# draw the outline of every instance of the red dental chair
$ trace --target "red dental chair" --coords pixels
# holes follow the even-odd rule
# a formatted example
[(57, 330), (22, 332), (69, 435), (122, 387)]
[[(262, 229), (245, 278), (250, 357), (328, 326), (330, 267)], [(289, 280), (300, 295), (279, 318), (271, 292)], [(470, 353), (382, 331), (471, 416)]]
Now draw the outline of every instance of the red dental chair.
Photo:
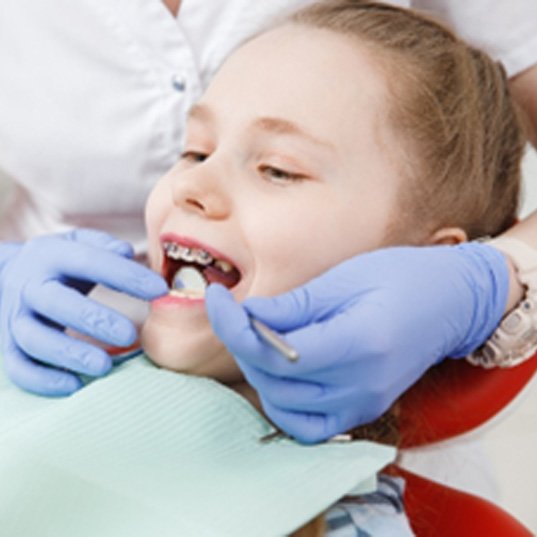
[[(438, 379), (422, 379), (400, 399), (401, 403), (400, 419), (401, 448), (415, 447), (447, 439), (469, 431), (486, 422), (502, 410), (522, 389), (531, 379), (537, 369), (537, 356), (512, 369), (485, 370), (460, 360), (447, 360), (428, 373)], [(396, 465), (392, 465), (388, 472), (404, 477), (406, 484), (404, 499), (406, 509), (412, 528), (418, 537), (441, 537), (445, 536), (470, 537), (482, 536), (493, 537), (531, 537), (533, 533), (503, 509), (484, 499), (423, 478)]]

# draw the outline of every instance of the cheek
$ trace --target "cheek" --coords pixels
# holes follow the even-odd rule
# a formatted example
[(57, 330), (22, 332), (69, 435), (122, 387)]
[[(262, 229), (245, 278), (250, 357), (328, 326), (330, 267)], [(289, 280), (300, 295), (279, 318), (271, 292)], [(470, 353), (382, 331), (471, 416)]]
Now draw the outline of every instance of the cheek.
[(152, 190), (147, 200), (145, 208), (145, 222), (148, 241), (149, 256), (152, 266), (155, 259), (157, 259), (158, 252), (160, 248), (159, 243), (159, 235), (167, 216), (171, 212), (172, 203), (170, 191), (162, 179)]
[(319, 217), (317, 211), (295, 211), (279, 219), (274, 219), (270, 226), (260, 227), (256, 234), (254, 258), (255, 262), (255, 272), (252, 286), (248, 293), (252, 295), (258, 294), (268, 296), (284, 292), (304, 283), (333, 265), (333, 256), (337, 254), (337, 241), (342, 242), (341, 237), (335, 242), (331, 223)]
[(258, 226), (255, 244), (255, 274), (253, 283), (248, 294), (269, 296), (284, 292), (303, 284), (343, 261), (361, 253), (380, 247), (384, 236), (387, 223), (386, 213), (373, 207), (358, 207), (345, 201), (325, 197), (323, 202), (303, 204), (300, 209), (272, 221), (270, 226)]

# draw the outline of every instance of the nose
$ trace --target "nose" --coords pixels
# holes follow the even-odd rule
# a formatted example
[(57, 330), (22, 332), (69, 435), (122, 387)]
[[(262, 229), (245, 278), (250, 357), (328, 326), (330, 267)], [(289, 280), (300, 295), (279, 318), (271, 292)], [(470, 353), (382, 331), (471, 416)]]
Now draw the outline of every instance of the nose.
[(207, 162), (203, 162), (190, 169), (179, 173), (173, 182), (173, 201), (176, 206), (186, 211), (198, 214), (207, 218), (218, 219), (224, 219), (229, 216), (231, 208), (230, 194), (222, 178), (224, 171), (220, 168)]

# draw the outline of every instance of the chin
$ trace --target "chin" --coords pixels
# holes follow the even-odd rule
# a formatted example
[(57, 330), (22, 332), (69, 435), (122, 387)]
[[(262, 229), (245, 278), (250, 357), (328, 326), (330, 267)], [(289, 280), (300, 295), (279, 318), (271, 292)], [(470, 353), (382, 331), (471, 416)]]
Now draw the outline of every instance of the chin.
[(142, 327), (140, 336), (142, 348), (149, 359), (160, 367), (174, 371), (189, 374), (209, 377), (225, 383), (237, 382), (243, 379), (242, 373), (225, 347), (217, 338), (210, 327), (194, 331), (182, 330), (177, 326), (164, 325), (152, 319), (150, 315)]

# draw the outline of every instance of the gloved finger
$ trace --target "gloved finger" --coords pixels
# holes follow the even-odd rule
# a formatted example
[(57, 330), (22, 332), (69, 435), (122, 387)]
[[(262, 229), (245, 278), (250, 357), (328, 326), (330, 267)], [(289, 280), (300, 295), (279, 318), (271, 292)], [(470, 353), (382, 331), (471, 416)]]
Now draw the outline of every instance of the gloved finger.
[(2, 265), (21, 249), (22, 245), (21, 243), (11, 242), (2, 242), (0, 250), (0, 270), (2, 267)]
[[(137, 335), (135, 327), (131, 321), (119, 313), (82, 295), (76, 291), (64, 286), (56, 281), (52, 280), (37, 286), (29, 285), (23, 289), (23, 299), (27, 307), (56, 323), (114, 346), (128, 346), (136, 340)], [(10, 322), (14, 324), (14, 319)]]
[(328, 438), (334, 434), (329, 427), (329, 420), (327, 416), (320, 414), (293, 412), (282, 410), (271, 404), (270, 401), (261, 398), (262, 407), (267, 416), (281, 429), (287, 434), (299, 442), (305, 444), (312, 444), (320, 442)]
[(236, 357), (240, 357), (243, 364), (247, 364), (273, 376), (292, 378), (302, 378), (312, 370), (317, 371), (318, 367), (314, 365), (310, 357), (302, 354), (302, 349), (295, 347), (301, 355), (300, 361), (290, 363), (277, 351), (264, 342), (260, 338), (252, 327), (249, 317), (244, 310), (234, 299), (231, 293), (223, 286), (216, 284), (211, 284), (207, 290), (205, 298), (208, 316), (215, 333), (223, 342), (230, 353)]
[[(65, 239), (94, 247), (100, 249), (104, 249), (115, 253), (118, 255), (131, 259), (134, 257), (134, 250), (128, 242), (120, 240), (113, 236), (100, 230), (77, 228), (65, 233), (61, 236)], [(65, 284), (75, 289), (84, 294), (89, 293), (96, 283), (84, 281), (76, 278), (71, 278), (65, 277), (63, 280)]]
[(316, 322), (320, 322), (332, 316), (341, 309), (343, 305), (356, 300), (360, 294), (367, 293), (369, 288), (361, 289), (360, 293), (356, 292), (356, 285), (349, 281), (349, 273), (353, 273), (353, 281), (360, 281), (357, 264), (358, 258), (345, 261), (323, 274), (311, 280), (302, 286), (277, 296), (268, 298), (252, 297), (245, 299), (243, 305), (247, 311), (276, 330), (285, 332), (299, 328)]
[[(299, 376), (302, 363), (290, 362), (279, 352), (263, 340), (254, 329), (248, 316), (242, 306), (237, 303), (230, 292), (223, 286), (216, 284), (211, 284), (206, 292), (205, 299), (208, 316), (214, 332), (225, 345), (227, 349), (233, 356), (241, 358), (245, 363), (276, 376), (286, 377)], [(284, 335), (279, 336), (285, 339)]]
[[(300, 358), (296, 368), (289, 367), (296, 364), (288, 364), (284, 372), (290, 376), (314, 381), (321, 375), (325, 382), (329, 382), (341, 375), (341, 370), (359, 366), (364, 375), (380, 367), (376, 359), (386, 356), (387, 352), (392, 350), (390, 336), (384, 328), (384, 323), (372, 321), (376, 308), (355, 306), (352, 312), (348, 311), (341, 312), (321, 323), (316, 323), (296, 330), (286, 334), (286, 341), (299, 352)], [(263, 365), (263, 369), (271, 372), (270, 366)], [(281, 364), (276, 368), (281, 371)]]
[(132, 247), (127, 241), (121, 240), (105, 232), (99, 230), (83, 228), (76, 228), (67, 232), (62, 235), (65, 239), (95, 247), (105, 249), (114, 252), (119, 255), (130, 258), (134, 258), (134, 251)]
[[(48, 261), (54, 264), (49, 267), (49, 273), (60, 275), (102, 284), (112, 289), (146, 300), (150, 300), (168, 292), (168, 287), (165, 281), (159, 274), (140, 264), (108, 250), (91, 246), (78, 242), (69, 242), (67, 247), (63, 250), (62, 255), (58, 255), (53, 259)], [(41, 251), (46, 245), (46, 238), (34, 245), (28, 244), (29, 248), (36, 248), (36, 255), (40, 255)], [(56, 238), (50, 238), (50, 244), (58, 249), (58, 242)]]
[(332, 395), (326, 391), (322, 384), (309, 382), (288, 378), (283, 378), (270, 375), (258, 369), (243, 363), (241, 359), (237, 358), (236, 360), (248, 383), (260, 394), (281, 410), (296, 412), (324, 412), (331, 403)]
[(150, 300), (168, 292), (168, 286), (161, 275), (135, 261), (121, 257), (112, 252), (90, 248), (78, 243), (73, 243), (71, 255), (65, 257), (61, 264), (65, 275), (102, 284), (115, 290), (146, 300)]
[(3, 360), (6, 373), (9, 378), (17, 385), (21, 388), (36, 394), (46, 396), (64, 396), (69, 395), (82, 387), (82, 383), (76, 375), (61, 370), (36, 363), (19, 350), (10, 345), (8, 351), (4, 350)]
[(257, 336), (253, 329), (249, 318), (242, 306), (237, 303), (228, 289), (219, 284), (212, 284), (206, 289), (205, 300), (206, 308), (209, 320), (215, 333), (225, 344), (232, 355), (250, 355), (255, 356), (262, 360), (261, 356), (265, 353), (270, 351)]
[[(224, 343), (231, 354), (246, 364), (274, 377), (315, 381), (323, 373), (332, 376), (342, 364), (341, 354), (349, 351), (349, 342), (343, 334), (345, 328), (332, 320), (322, 324), (316, 324), (282, 336), (291, 346), (299, 352), (300, 358), (295, 362), (290, 362), (279, 352), (260, 339), (253, 329), (247, 316), (238, 304), (226, 306), (223, 301), (216, 303), (216, 301), (208, 307), (209, 318), (216, 334)], [(348, 336), (354, 341), (352, 333)]]
[(47, 327), (30, 316), (18, 317), (11, 327), (12, 337), (25, 355), (48, 365), (64, 368), (70, 371), (91, 376), (101, 376), (107, 373), (112, 367), (112, 361), (105, 351), (86, 342), (69, 337), (63, 332)]
[(330, 303), (322, 297), (312, 293), (310, 288), (306, 285), (281, 295), (269, 298), (253, 297), (248, 298), (244, 301), (243, 305), (248, 312), (277, 331), (289, 331), (320, 320), (333, 311), (335, 305), (339, 306), (339, 301)]
[[(393, 399), (382, 381), (378, 383), (361, 377), (361, 367), (354, 371), (345, 371), (345, 378), (351, 377), (357, 381), (343, 384), (341, 382), (335, 386), (307, 381), (274, 377), (243, 363), (240, 358), (235, 358), (247, 381), (257, 392), (261, 398), (269, 402), (283, 412), (323, 415), (330, 415), (333, 422), (331, 426), (334, 433), (341, 432), (361, 424), (370, 422), (377, 418), (386, 411), (391, 404)], [(375, 378), (379, 375), (375, 370)]]
[[(366, 298), (325, 322), (311, 325), (287, 334), (287, 341), (312, 363), (311, 369), (305, 364), (300, 373), (302, 379), (314, 382), (320, 379), (326, 384), (349, 384), (343, 376), (353, 378), (351, 384), (368, 395), (372, 404), (386, 409), (393, 399), (418, 379), (429, 365), (421, 360), (411, 360), (406, 353), (402, 354), (402, 336), (400, 330), (402, 322), (399, 309), (391, 310), (381, 303)], [(422, 326), (413, 326), (404, 336), (417, 342), (422, 334)], [(419, 356), (420, 348), (413, 351)], [(397, 384), (400, 390), (395, 392)]]
[[(364, 331), (355, 327), (355, 322), (349, 321), (348, 312), (337, 313), (334, 318), (293, 331), (281, 336), (300, 353), (300, 359), (296, 362), (289, 362), (281, 354), (259, 338), (252, 327), (248, 316), (241, 306), (235, 302), (231, 294), (225, 287), (212, 284), (208, 289), (206, 296), (206, 303), (209, 319), (217, 336), (222, 340), (231, 354), (240, 358), (241, 362), (273, 376), (314, 382), (322, 376), (323, 383), (341, 374), (341, 368), (360, 358), (358, 343), (365, 332), (369, 337), (364, 346), (364, 357), (369, 357), (371, 352), (383, 352), (385, 343), (380, 323)], [(371, 307), (366, 312), (371, 315)], [(378, 349), (374, 348), (377, 343)]]

